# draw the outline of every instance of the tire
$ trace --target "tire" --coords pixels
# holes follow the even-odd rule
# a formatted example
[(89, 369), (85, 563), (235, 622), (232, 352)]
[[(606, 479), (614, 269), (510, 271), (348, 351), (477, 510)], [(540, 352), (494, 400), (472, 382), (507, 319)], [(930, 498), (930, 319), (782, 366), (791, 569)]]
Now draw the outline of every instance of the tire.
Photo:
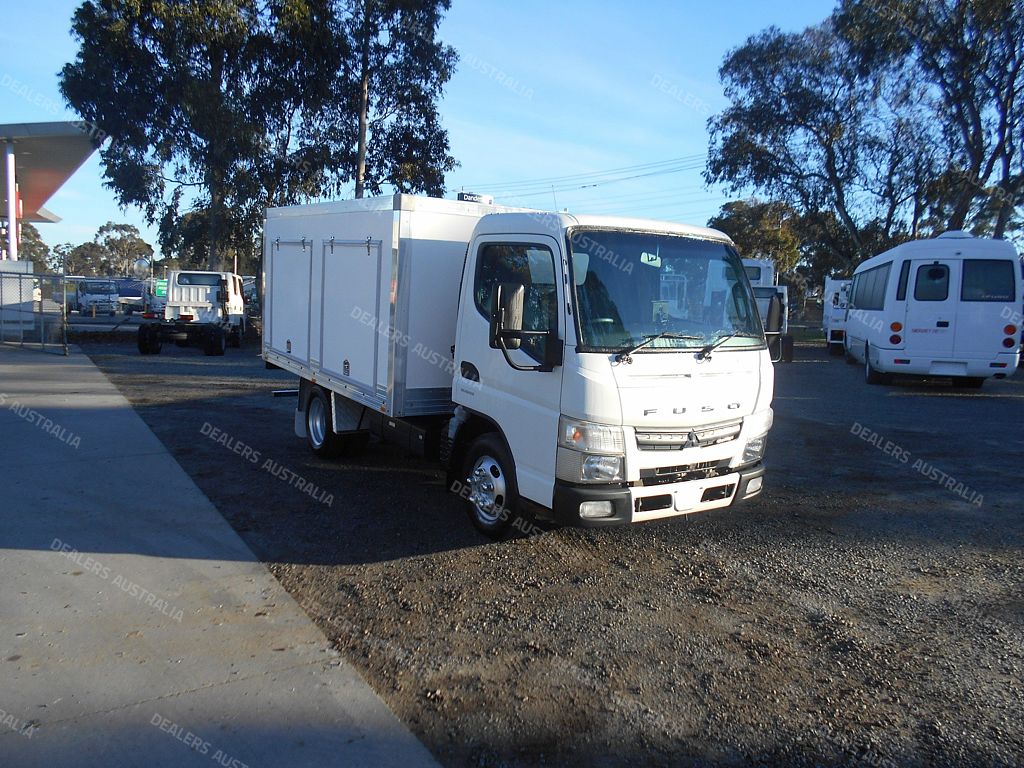
[(175, 346), (182, 348), (188, 347), (189, 343), (188, 339), (176, 339), (174, 342)]
[(241, 348), (243, 343), (243, 331), (242, 326), (236, 326), (229, 332), (229, 345), (233, 348)]
[(462, 481), (467, 489), (464, 495), (467, 513), (474, 527), (483, 534), (493, 539), (502, 539), (509, 535), (514, 521), (520, 516), (518, 491), (513, 461), (502, 440), (493, 432), (480, 436), (468, 447), (463, 464)]
[(978, 389), (983, 386), (985, 379), (982, 377), (953, 377), (953, 386), (957, 387), (974, 389)]
[(865, 352), (865, 380), (868, 385), (881, 385), (890, 383), (891, 378), (890, 374), (883, 373), (874, 369), (870, 362), (870, 349), (866, 345)]
[(794, 337), (787, 335), (781, 338), (782, 361), (788, 363), (792, 363), (794, 359)]
[(843, 355), (845, 350), (843, 346), (839, 344), (831, 343), (828, 346), (829, 355), (833, 357), (837, 357)]
[(162, 341), (161, 341), (158, 328), (150, 324), (140, 325), (138, 332), (137, 339), (138, 348), (141, 354), (146, 355), (159, 354), (162, 348)]
[(314, 454), (322, 458), (333, 458), (341, 455), (345, 444), (333, 430), (333, 423), (330, 400), (329, 396), (319, 387), (314, 387), (307, 402), (305, 414), (307, 443)]
[(224, 356), (227, 345), (227, 338), (223, 329), (218, 326), (211, 326), (206, 331), (204, 335), (204, 354), (208, 356)]
[(844, 342), (843, 351), (844, 358), (846, 363), (852, 365), (857, 365), (858, 362), (850, 350), (846, 347)]

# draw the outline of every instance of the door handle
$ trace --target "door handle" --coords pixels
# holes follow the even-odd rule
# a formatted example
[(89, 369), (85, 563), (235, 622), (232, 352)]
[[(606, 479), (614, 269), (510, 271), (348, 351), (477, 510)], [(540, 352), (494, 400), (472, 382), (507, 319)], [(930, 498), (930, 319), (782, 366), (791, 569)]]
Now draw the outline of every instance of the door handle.
[(942, 328), (948, 328), (949, 326), (949, 321), (938, 321), (937, 323), (937, 327)]

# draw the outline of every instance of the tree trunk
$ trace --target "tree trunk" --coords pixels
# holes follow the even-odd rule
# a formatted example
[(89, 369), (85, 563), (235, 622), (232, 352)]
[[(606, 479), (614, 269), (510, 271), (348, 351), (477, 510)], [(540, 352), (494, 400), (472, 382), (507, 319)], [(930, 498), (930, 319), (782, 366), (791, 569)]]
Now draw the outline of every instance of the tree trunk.
[(360, 95), (360, 103), (358, 133), (357, 166), (355, 184), (355, 198), (362, 198), (364, 194), (367, 147), (368, 115), (369, 89), (369, 52), (370, 40), (368, 27), (369, 17), (369, 9), (364, 7), (364, 26), (362, 44)]
[[(208, 165), (207, 184), (210, 195), (210, 204), (208, 212), (208, 258), (207, 269), (216, 272), (222, 271), (222, 259), (223, 249), (221, 241), (223, 228), (224, 209), (222, 180), (220, 171), (212, 165), (219, 160), (215, 159)], [(210, 154), (215, 155), (211, 150)]]

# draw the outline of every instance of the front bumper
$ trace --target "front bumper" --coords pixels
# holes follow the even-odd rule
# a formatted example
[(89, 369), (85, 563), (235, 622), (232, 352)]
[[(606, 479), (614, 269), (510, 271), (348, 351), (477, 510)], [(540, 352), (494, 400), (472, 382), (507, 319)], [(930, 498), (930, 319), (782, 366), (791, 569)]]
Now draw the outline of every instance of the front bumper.
[[(756, 497), (763, 489), (764, 466), (760, 463), (712, 478), (651, 486), (631, 485), (575, 485), (559, 480), (555, 481), (551, 516), (560, 525), (583, 527), (604, 527), (652, 520), (728, 507)], [(581, 503), (589, 501), (607, 501), (611, 503), (613, 512), (611, 516), (599, 518), (582, 518), (579, 513)]]

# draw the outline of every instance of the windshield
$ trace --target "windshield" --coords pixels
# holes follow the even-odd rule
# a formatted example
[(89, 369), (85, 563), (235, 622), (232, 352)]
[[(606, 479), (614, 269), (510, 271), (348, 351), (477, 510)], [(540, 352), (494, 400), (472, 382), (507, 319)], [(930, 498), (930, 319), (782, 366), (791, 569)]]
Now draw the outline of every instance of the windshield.
[(90, 282), (80, 284), (80, 291), (84, 294), (108, 294), (117, 293), (117, 288), (113, 282)]
[(700, 348), (734, 334), (719, 349), (760, 347), (764, 342), (763, 331), (741, 262), (734, 249), (722, 242), (657, 233), (608, 230), (574, 230), (569, 237), (580, 335), (581, 351), (619, 351), (636, 345), (655, 335), (666, 334), (646, 344), (639, 352), (663, 349)]

